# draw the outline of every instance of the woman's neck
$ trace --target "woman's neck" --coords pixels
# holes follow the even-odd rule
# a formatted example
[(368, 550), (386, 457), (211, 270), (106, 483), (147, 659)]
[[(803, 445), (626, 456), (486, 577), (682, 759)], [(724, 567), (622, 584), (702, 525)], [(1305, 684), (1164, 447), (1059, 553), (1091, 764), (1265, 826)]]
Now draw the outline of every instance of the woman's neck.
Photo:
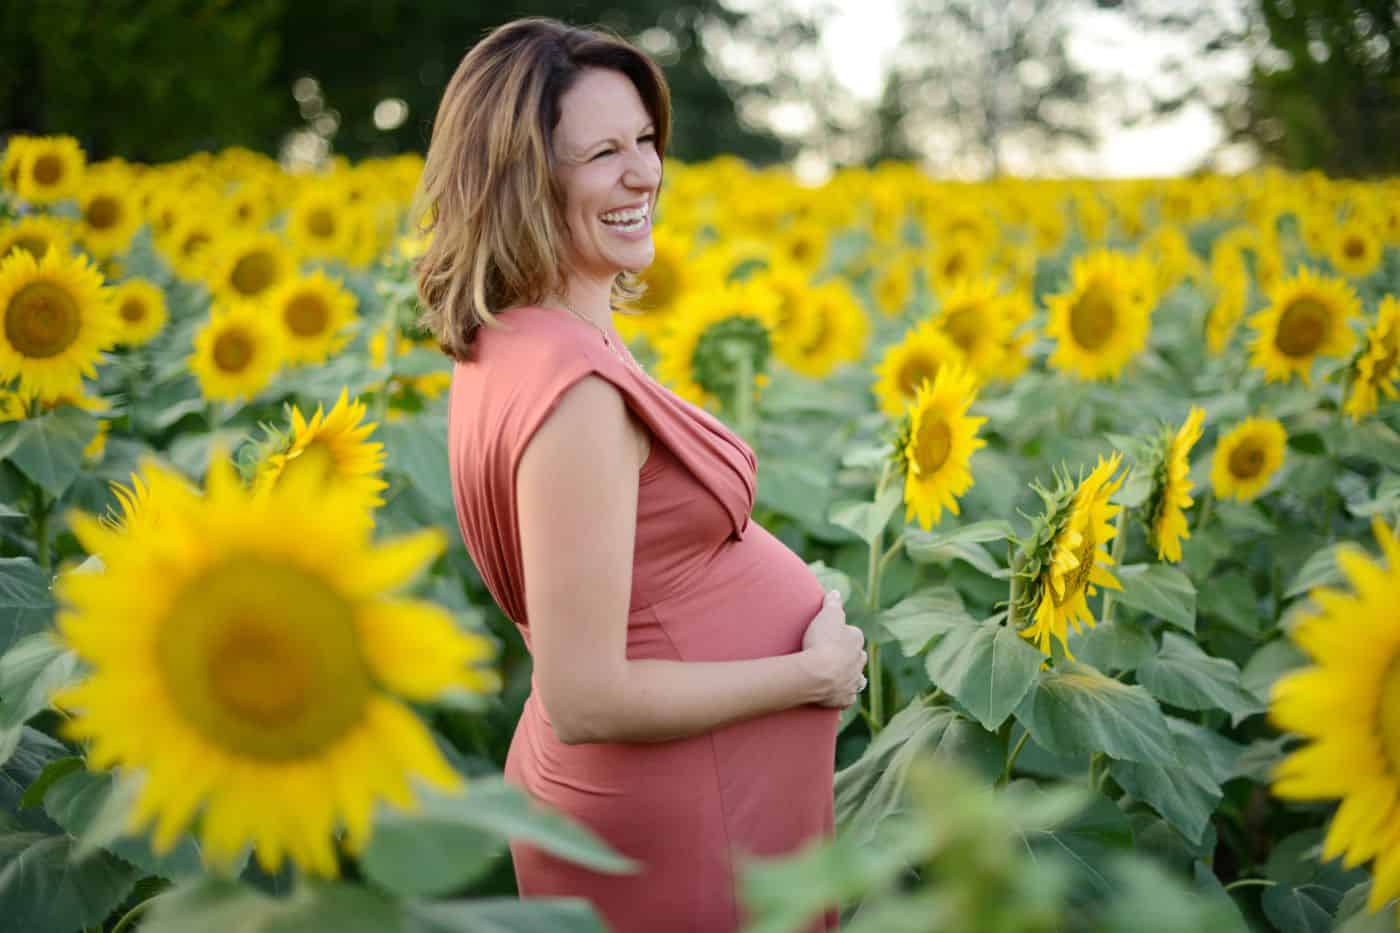
[(608, 281), (593, 282), (576, 279), (570, 279), (565, 282), (562, 292), (548, 297), (545, 301), (559, 304), (576, 314), (586, 318), (600, 328), (610, 330), (612, 319), (611, 299), (612, 295), (612, 283)]

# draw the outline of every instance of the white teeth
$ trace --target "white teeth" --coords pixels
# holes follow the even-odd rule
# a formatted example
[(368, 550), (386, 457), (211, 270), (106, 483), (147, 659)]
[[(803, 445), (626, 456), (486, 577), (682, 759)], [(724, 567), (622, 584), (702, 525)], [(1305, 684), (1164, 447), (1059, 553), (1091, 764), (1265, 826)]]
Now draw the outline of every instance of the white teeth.
[(605, 223), (615, 224), (623, 226), (634, 226), (639, 222), (645, 219), (647, 215), (647, 206), (643, 206), (626, 210), (609, 212), (600, 216)]

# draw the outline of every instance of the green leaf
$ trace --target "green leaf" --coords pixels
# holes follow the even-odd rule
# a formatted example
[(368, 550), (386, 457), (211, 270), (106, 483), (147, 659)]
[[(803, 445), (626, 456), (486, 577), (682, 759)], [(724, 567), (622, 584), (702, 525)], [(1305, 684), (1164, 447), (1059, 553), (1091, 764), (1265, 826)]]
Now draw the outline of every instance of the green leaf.
[(1154, 698), (1141, 687), (1127, 685), (1107, 677), (1092, 668), (1070, 662), (1040, 673), (1038, 683), (1026, 694), (1015, 714), (1038, 744), (1053, 754), (1070, 757), (1102, 752), (1114, 758), (1151, 763), (1177, 764), (1175, 746), (1165, 719)]
[(68, 933), (100, 925), (110, 912), (125, 899), (137, 880), (137, 871), (113, 856), (102, 853), (98, 857), (74, 864), (70, 858), (74, 841), (70, 836), (23, 832), (0, 835), (0, 917), (5, 918), (6, 927), (31, 933)]
[(918, 591), (880, 614), (879, 623), (898, 640), (905, 656), (914, 657), (924, 652), (933, 640), (958, 627), (976, 625), (964, 608), (962, 599), (956, 590), (948, 586), (937, 586)]
[(1261, 646), (1245, 665), (1241, 675), (1241, 682), (1244, 688), (1263, 701), (1271, 696), (1273, 685), (1284, 673), (1306, 665), (1308, 657), (1286, 637), (1279, 637)]
[(523, 793), (498, 778), (474, 779), (463, 794), (422, 793), (419, 808), (411, 813), (383, 807), (377, 815), (375, 829), (362, 861), (372, 880), (399, 894), (441, 894), (464, 885), (477, 876), (500, 851), (499, 843), (518, 838), (558, 857), (606, 874), (629, 874), (638, 868), (635, 862), (615, 852), (586, 827), (532, 803)]
[(1157, 655), (1140, 665), (1137, 671), (1137, 680), (1163, 704), (1191, 710), (1223, 709), (1230, 712), (1235, 723), (1265, 709), (1256, 696), (1242, 686), (1240, 671), (1232, 661), (1208, 655), (1195, 641), (1173, 632), (1165, 632)]
[(1156, 646), (1151, 634), (1145, 627), (1120, 616), (1107, 622), (1069, 634), (1069, 648), (1077, 659), (1104, 672), (1135, 670), (1140, 664), (1153, 656)]
[(78, 476), (82, 463), (82, 451), (97, 433), (97, 421), (90, 413), (73, 406), (63, 406), (46, 415), (0, 424), (0, 460), (8, 460), (52, 498), (59, 498)]
[(370, 887), (303, 881), (286, 898), (274, 898), (235, 882), (207, 876), (168, 891), (155, 900), (140, 926), (140, 933), (332, 933), (413, 933), (415, 928), (407, 921), (400, 904)]
[(1397, 928), (1397, 905), (1393, 900), (1389, 905), (1374, 913), (1370, 913), (1365, 909), (1372, 883), (1368, 881), (1357, 884), (1345, 893), (1336, 913), (1334, 933), (1393, 933)]
[(1331, 930), (1333, 917), (1337, 912), (1346, 893), (1368, 877), (1362, 868), (1343, 869), (1339, 860), (1323, 863), (1319, 861), (1322, 836), (1322, 828), (1310, 828), (1292, 834), (1277, 842), (1270, 853), (1265, 869), (1266, 876), (1278, 883), (1265, 891), (1261, 898), (1261, 905), (1267, 918), (1283, 933), (1308, 933)]
[(1238, 503), (1227, 500), (1217, 500), (1215, 504), (1216, 515), (1223, 526), (1232, 530), (1254, 535), (1268, 536), (1278, 534), (1278, 527), (1264, 515), (1254, 503)]
[(819, 560), (808, 564), (809, 569), (814, 573), (822, 587), (824, 592), (834, 589), (840, 592), (843, 602), (848, 601), (853, 591), (850, 578), (843, 572), (835, 568), (827, 566), (823, 561)]
[(1344, 543), (1325, 546), (1312, 554), (1305, 562), (1286, 590), (1285, 597), (1291, 598), (1303, 595), (1318, 587), (1336, 587), (1344, 584), (1344, 577), (1336, 561), (1338, 548), (1352, 546)]
[(49, 626), (53, 618), (54, 603), (48, 582), (36, 563), (27, 557), (0, 558), (0, 654), (7, 652), (19, 639), (37, 632)]
[(897, 483), (891, 483), (875, 502), (838, 502), (831, 507), (828, 518), (831, 523), (850, 531), (868, 544), (873, 544), (885, 529), (903, 497), (902, 487)]
[[(126, 835), (125, 830), (129, 808), (123, 798), (117, 805), (112, 802), (113, 794), (118, 790), (115, 777), (109, 772), (94, 772), (81, 768), (61, 776), (48, 791), (44, 798), (45, 811), (65, 830), (80, 840), (74, 856), (81, 859), (100, 846), (136, 866), (146, 874), (174, 880), (197, 876), (203, 871), (199, 848), (193, 837), (187, 834), (181, 836), (173, 849), (163, 855), (155, 855), (145, 835)], [(121, 833), (94, 844), (98, 834), (109, 834), (105, 827), (115, 810), (121, 817), (115, 826)]]
[(955, 698), (989, 731), (997, 730), (1036, 682), (1037, 675), (1044, 660), (1043, 654), (1008, 626), (991, 620), (953, 628), (939, 640), (926, 658), (926, 668), (933, 683)]
[(1356, 517), (1387, 516), (1400, 512), (1400, 474), (1386, 474), (1380, 480), (1374, 496), (1367, 500), (1348, 501), (1347, 508)]
[(54, 783), (70, 773), (84, 767), (83, 758), (76, 756), (69, 756), (50, 762), (24, 792), (20, 799), (20, 808), (40, 807), (48, 790)]
[(49, 632), (38, 632), (21, 640), (0, 658), (0, 763), (8, 757), (3, 751), (15, 748), (21, 728), (30, 718), (48, 706), (48, 699), (52, 691), (72, 681), (77, 671), (77, 657), (57, 642)]
[(1209, 583), (1198, 595), (1198, 613), (1217, 620), (1245, 635), (1258, 638), (1269, 619), (1265, 612), (1260, 610), (1257, 596), (1248, 576), (1239, 572), (1231, 571), (1211, 576)]
[(388, 452), (387, 470), (405, 475), (416, 491), (421, 494), (435, 507), (449, 512), (454, 508), (449, 480), (450, 475), (445, 426), (441, 417), (424, 415), (396, 422), (380, 424), (376, 432)]
[[(1111, 894), (1115, 887), (1106, 868), (1109, 854), (1132, 846), (1132, 830), (1126, 814), (1101, 793), (1091, 792), (1077, 814), (1072, 819), (1052, 827), (1022, 825), (1020, 832), (1028, 847), (1039, 855), (1049, 854), (1064, 859), (1079, 879), (1101, 895)], [(1030, 783), (1018, 781), (1011, 785), (1011, 790), (1030, 794), (1047, 793)]]
[(1137, 564), (1120, 567), (1115, 574), (1124, 588), (1117, 598), (1122, 604), (1142, 611), (1191, 632), (1195, 631), (1196, 601), (1196, 590), (1190, 579), (1178, 569), (1166, 564)]
[(862, 841), (868, 842), (888, 816), (900, 812), (901, 797), (911, 766), (925, 753), (957, 759), (960, 763), (972, 765), (976, 771), (989, 780), (999, 774), (1005, 751), (998, 739), (947, 706), (930, 704), (926, 699), (916, 699), (893, 717), (866, 748), (861, 758), (834, 776), (835, 819), (843, 832), (853, 833)]
[(1211, 818), (1223, 795), (1220, 783), (1220, 771), (1194, 733), (1181, 720), (1169, 719), (1180, 767), (1143, 762), (1112, 761), (1110, 765), (1110, 774), (1129, 794), (1147, 803), (1191, 843), (1198, 844), (1203, 840)]
[(502, 897), (440, 902), (415, 902), (407, 905), (407, 913), (412, 923), (412, 933), (604, 933), (605, 929), (591, 905), (581, 898), (530, 898), (526, 900)]
[(977, 522), (944, 531), (910, 531), (904, 542), (904, 551), (915, 564), (945, 564), (955, 560), (965, 561), (989, 576), (1002, 576), (1005, 572), (983, 545), (990, 541), (1004, 541), (1011, 535), (1011, 528), (1004, 520)]

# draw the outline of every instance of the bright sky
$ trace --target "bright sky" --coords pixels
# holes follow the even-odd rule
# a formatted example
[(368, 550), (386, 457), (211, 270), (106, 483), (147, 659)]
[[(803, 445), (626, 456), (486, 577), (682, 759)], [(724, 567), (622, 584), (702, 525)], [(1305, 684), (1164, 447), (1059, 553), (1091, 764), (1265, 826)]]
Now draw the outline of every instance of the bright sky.
[[(1193, 168), (1221, 136), (1221, 128), (1205, 104), (1187, 106), (1167, 120), (1131, 129), (1105, 127), (1101, 144), (1084, 171), (1107, 176), (1152, 176), (1180, 174)], [(872, 101), (880, 92), (885, 57), (900, 39), (899, 0), (836, 0), (841, 11), (824, 25), (822, 44), (838, 78), (854, 93)], [(1070, 53), (1131, 72), (1152, 68), (1167, 50), (1156, 39), (1147, 37), (1112, 14), (1087, 11), (1073, 23), (1070, 39)]]

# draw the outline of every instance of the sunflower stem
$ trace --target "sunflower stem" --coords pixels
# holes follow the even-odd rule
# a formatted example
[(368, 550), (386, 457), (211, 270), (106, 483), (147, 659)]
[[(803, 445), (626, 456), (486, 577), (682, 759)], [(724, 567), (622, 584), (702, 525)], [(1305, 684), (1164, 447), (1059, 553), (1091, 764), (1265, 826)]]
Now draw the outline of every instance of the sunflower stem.
[(373, 399), (370, 422), (382, 423), (387, 412), (389, 396), (394, 373), (394, 363), (397, 353), (397, 345), (399, 336), (398, 319), (398, 298), (391, 297), (386, 301), (382, 325), (385, 337), (385, 355), (380, 383), (380, 389)]
[[(868, 673), (869, 718), (872, 734), (877, 734), (883, 727), (883, 679), (879, 643), (873, 640), (868, 643)], [(885, 565), (883, 545), (884, 541), (884, 531), (883, 526), (870, 543), (866, 585), (865, 589), (867, 614), (872, 620), (880, 605), (880, 584)], [(885, 459), (880, 478), (877, 484), (873, 501), (878, 502), (884, 493), (891, 474), (891, 460)]]
[(1212, 491), (1206, 490), (1203, 494), (1201, 507), (1197, 515), (1197, 519), (1193, 533), (1199, 534), (1206, 526), (1207, 522), (1212, 516), (1215, 497)]
[(1091, 754), (1088, 773), (1088, 784), (1091, 790), (1098, 791), (1106, 774), (1106, 769), (1104, 765), (1106, 758), (1105, 754), (1101, 752), (1095, 752)]
[[(1123, 506), (1118, 515), (1115, 526), (1116, 532), (1111, 552), (1112, 566), (1119, 567), (1126, 551), (1128, 507)], [(1105, 587), (1103, 591), (1103, 599), (1100, 624), (1109, 624), (1115, 604), (1114, 591)]]
[(1004, 786), (1009, 782), (1015, 761), (1029, 738), (1029, 731), (1026, 730), (1011, 750), (1008, 756), (1002, 773), (997, 783), (997, 786)]

